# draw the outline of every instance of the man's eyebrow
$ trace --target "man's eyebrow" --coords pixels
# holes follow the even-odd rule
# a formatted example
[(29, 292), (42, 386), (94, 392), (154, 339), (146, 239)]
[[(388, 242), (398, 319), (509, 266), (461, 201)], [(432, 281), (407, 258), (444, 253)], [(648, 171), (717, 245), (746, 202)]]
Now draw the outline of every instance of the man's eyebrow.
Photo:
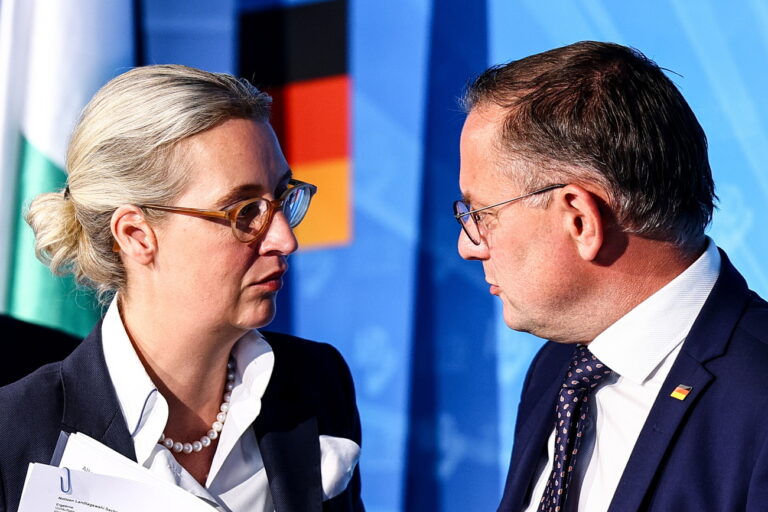
[(462, 201), (467, 205), (470, 210), (474, 210), (486, 208), (486, 207), (490, 206), (490, 203), (473, 199), (473, 196), (468, 193), (466, 194), (462, 194)]

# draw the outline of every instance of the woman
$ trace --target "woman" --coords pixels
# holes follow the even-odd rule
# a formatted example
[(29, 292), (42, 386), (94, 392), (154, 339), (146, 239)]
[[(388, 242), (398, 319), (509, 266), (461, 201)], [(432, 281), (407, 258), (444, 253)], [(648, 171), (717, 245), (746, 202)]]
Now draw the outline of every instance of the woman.
[(293, 179), (268, 120), (271, 99), (245, 81), (181, 66), (150, 66), (129, 71), (106, 84), (89, 103), (73, 133), (67, 157), (68, 186), (60, 193), (42, 194), (31, 203), (26, 219), (35, 232), (38, 255), (56, 273), (70, 272), (110, 302), (105, 317), (71, 356), (0, 390), (0, 427), (12, 435), (0, 449), (0, 510), (16, 510), (29, 462), (49, 463), (61, 432), (83, 432), (225, 511), (362, 510), (358, 468), (360, 430), (351, 377), (342, 358), (331, 346), (253, 330), (271, 322), (289, 255), (298, 248), (292, 229), (303, 219), (315, 187)]

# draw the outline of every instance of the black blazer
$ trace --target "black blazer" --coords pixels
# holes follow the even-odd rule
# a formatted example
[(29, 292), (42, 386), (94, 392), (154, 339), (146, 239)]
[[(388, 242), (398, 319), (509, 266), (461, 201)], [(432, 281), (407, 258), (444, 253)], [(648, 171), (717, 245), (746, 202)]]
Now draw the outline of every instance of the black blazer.
[(6, 345), (8, 355), (0, 359), (0, 387), (22, 378), (45, 364), (61, 360), (68, 356), (79, 343), (80, 339), (58, 330), (22, 321), (7, 315), (0, 315), (0, 337)]
[[(276, 512), (340, 512), (364, 510), (360, 495), (360, 476), (357, 468), (346, 490), (331, 500), (322, 502), (319, 434), (347, 438), (361, 445), (361, 432), (352, 379), (348, 367), (339, 353), (331, 346), (281, 334), (263, 333), (274, 351), (275, 361), (272, 375), (262, 400), (262, 410), (254, 425)], [(0, 389), (0, 431), (6, 436), (0, 445), (0, 512), (17, 510), (28, 464), (32, 462), (49, 464), (61, 431), (84, 433), (129, 458), (136, 459), (132, 441), (105, 363), (101, 341), (101, 321), (89, 335), (65, 361), (47, 365), (21, 380)]]
[[(747, 288), (747, 284), (721, 250), (722, 262), (719, 278), (690, 331), (647, 417), (612, 499), (609, 512), (765, 511), (768, 506), (768, 304)], [(529, 499), (537, 476), (536, 469), (546, 449), (546, 443), (555, 421), (555, 402), (574, 347), (550, 342), (543, 346), (531, 365), (524, 386), (518, 413), (513, 452), (500, 512), (519, 512)], [(692, 386), (692, 390), (683, 401), (669, 395), (680, 384)]]

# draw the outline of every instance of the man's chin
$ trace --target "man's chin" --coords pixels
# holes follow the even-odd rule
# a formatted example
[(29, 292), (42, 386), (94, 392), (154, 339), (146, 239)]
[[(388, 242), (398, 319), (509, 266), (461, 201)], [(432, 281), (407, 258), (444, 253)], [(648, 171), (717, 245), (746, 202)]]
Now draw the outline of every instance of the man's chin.
[(512, 330), (525, 333), (534, 334), (531, 330), (530, 322), (528, 322), (517, 312), (512, 313), (508, 311), (509, 307), (506, 303), (504, 307), (503, 319), (505, 324)]
[(505, 302), (503, 318), (505, 324), (511, 329), (518, 332), (529, 334), (547, 340), (549, 338), (547, 333), (551, 331), (551, 328), (524, 315), (518, 310), (509, 311), (513, 309)]

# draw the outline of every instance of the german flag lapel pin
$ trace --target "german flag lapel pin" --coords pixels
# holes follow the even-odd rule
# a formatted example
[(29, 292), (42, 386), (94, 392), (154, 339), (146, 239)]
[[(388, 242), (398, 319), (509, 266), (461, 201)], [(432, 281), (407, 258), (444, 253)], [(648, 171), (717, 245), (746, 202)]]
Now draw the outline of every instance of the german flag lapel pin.
[(679, 384), (670, 395), (671, 397), (682, 401), (688, 396), (692, 389), (692, 387), (687, 385)]

